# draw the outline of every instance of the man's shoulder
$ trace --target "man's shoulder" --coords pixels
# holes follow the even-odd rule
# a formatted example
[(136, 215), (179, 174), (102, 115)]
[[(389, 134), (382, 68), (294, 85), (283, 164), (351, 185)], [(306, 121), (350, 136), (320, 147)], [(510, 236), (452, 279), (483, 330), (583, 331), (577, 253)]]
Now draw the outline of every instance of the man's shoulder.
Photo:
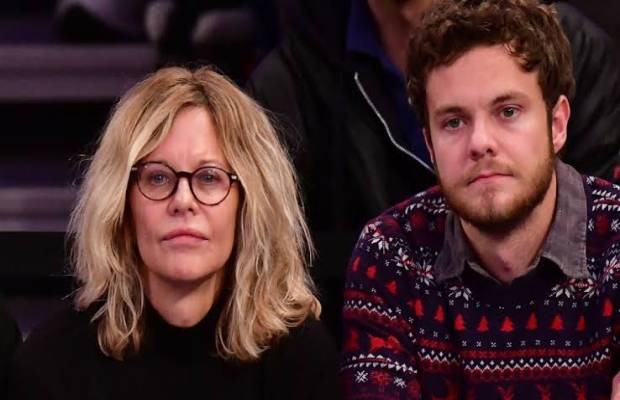
[(612, 183), (601, 178), (589, 176), (583, 176), (588, 202), (589, 214), (597, 213), (598, 214), (604, 213), (613, 217), (618, 216), (620, 219), (620, 186)]
[(583, 176), (586, 191), (587, 205), (586, 250), (588, 258), (600, 261), (593, 263), (588, 263), (591, 270), (596, 273), (602, 273), (615, 272), (615, 268), (603, 271), (605, 265), (617, 264), (616, 260), (620, 257), (620, 186), (597, 177)]
[(407, 253), (407, 257), (415, 257), (414, 253), (421, 251), (425, 254), (438, 254), (443, 244), (446, 218), (449, 211), (446, 201), (438, 187), (433, 187), (393, 206), (366, 224), (361, 233), (356, 247), (357, 255), (364, 255), (378, 254), (383, 258), (390, 259), (395, 255), (403, 255)]
[(381, 224), (411, 232), (428, 228), (428, 224), (436, 225), (437, 220), (444, 221), (449, 209), (444, 196), (437, 185), (427, 190), (419, 193), (391, 207), (369, 222), (365, 227), (374, 226)]

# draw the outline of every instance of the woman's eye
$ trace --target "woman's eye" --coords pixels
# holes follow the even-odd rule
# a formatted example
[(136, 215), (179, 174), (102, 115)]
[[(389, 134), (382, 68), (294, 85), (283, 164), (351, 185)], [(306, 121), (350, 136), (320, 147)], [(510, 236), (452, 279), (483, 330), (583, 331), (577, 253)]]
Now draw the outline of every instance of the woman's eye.
[(157, 185), (157, 186), (166, 184), (169, 180), (168, 176), (164, 174), (160, 173), (154, 173), (149, 176), (149, 184), (153, 185)]
[(200, 180), (204, 183), (209, 183), (213, 182), (216, 178), (213, 174), (205, 174), (200, 176)]
[(221, 175), (217, 170), (213, 171), (208, 170), (198, 174), (197, 178), (200, 184), (207, 185), (215, 184), (219, 183), (222, 179)]

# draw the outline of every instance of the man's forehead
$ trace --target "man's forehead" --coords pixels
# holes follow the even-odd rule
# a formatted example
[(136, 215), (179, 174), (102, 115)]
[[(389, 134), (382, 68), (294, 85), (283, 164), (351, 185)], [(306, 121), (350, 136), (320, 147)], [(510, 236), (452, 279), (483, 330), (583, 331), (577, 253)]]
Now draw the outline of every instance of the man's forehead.
[(480, 46), (469, 50), (449, 64), (440, 66), (430, 71), (426, 84), (427, 104), (429, 111), (438, 108), (462, 104), (469, 105), (476, 103), (483, 105), (491, 105), (509, 99), (524, 99), (530, 97), (542, 97), (542, 93), (538, 83), (538, 76), (536, 71), (528, 72), (524, 71), (518, 58), (510, 54), (503, 44), (493, 46)]

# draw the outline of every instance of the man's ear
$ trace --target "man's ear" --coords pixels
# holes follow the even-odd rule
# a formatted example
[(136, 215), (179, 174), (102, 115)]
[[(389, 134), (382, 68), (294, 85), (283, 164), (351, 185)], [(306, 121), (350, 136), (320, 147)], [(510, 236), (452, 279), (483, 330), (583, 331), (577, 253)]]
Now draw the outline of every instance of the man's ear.
[(558, 154), (565, 144), (567, 137), (567, 128), (570, 115), (570, 105), (568, 99), (565, 95), (560, 95), (551, 113), (551, 129), (552, 141), (555, 154)]
[(423, 133), (425, 143), (430, 156), (431, 161), (434, 165), (435, 163), (434, 154), (431, 137), (430, 134), (430, 130), (426, 127), (424, 127), (422, 131)]

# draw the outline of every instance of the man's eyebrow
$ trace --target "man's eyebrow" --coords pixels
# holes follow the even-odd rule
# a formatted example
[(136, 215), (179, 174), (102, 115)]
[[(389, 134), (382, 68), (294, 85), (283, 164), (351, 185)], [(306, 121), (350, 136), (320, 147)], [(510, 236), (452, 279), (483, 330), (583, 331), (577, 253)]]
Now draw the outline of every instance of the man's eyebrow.
[(525, 97), (522, 93), (515, 91), (510, 91), (512, 92), (508, 92), (496, 97), (491, 103), (492, 105), (496, 105), (504, 103), (509, 101), (518, 100), (524, 99)]
[(436, 109), (433, 113), (436, 116), (440, 116), (448, 114), (456, 114), (464, 112), (464, 108), (456, 105), (452, 105), (448, 104), (449, 105), (442, 106)]
[[(491, 105), (493, 106), (511, 101), (515, 101), (525, 99), (526, 97), (524, 94), (518, 91), (508, 91), (496, 97), (491, 101)], [(435, 109), (432, 114), (435, 116), (440, 116), (448, 114), (461, 114), (465, 112), (465, 108), (461, 106), (453, 104), (446, 104)]]

